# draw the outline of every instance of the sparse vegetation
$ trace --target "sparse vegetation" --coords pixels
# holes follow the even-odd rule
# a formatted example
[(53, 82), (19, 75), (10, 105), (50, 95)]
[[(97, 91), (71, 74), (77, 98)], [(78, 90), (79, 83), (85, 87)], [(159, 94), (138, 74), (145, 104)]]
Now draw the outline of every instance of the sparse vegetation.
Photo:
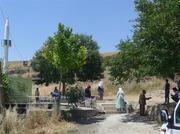
[(25, 118), (21, 117), (19, 117), (17, 113), (15, 111), (7, 110), (5, 114), (4, 118), (0, 126), (0, 133), (3, 134), (47, 134), (62, 133), (63, 131), (63, 134), (67, 132), (68, 130), (73, 128), (75, 127), (73, 124), (62, 121), (57, 120), (55, 116), (49, 116), (48, 113), (44, 112), (45, 111), (32, 112), (28, 114)]

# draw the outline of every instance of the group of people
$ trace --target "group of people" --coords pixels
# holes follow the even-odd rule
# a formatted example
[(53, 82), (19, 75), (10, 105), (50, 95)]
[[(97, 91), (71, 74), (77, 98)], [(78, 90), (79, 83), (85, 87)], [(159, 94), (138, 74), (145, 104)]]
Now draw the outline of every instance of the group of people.
[[(145, 114), (145, 110), (146, 100), (148, 100), (152, 98), (153, 97), (147, 97), (145, 96), (146, 92), (147, 91), (143, 90), (139, 97), (140, 113), (141, 116), (144, 116)], [(171, 99), (175, 102), (177, 103), (180, 99), (180, 80), (178, 80), (177, 83), (177, 87), (173, 87), (172, 89), (174, 93), (175, 94), (171, 94)], [(164, 95), (165, 100), (164, 104), (168, 104), (167, 105), (169, 104), (170, 90), (170, 85), (168, 80), (167, 78), (165, 84), (164, 89), (164, 93), (165, 97)]]
[[(126, 110), (126, 103), (124, 99), (124, 92), (121, 87), (120, 89), (119, 87), (119, 89), (116, 96), (116, 106), (117, 110), (121, 112), (125, 112)], [(145, 116), (145, 111), (146, 101), (152, 98), (153, 97), (146, 97), (146, 90), (142, 90), (142, 91), (139, 96), (139, 102), (140, 110), (140, 114), (141, 116)], [(174, 93), (175, 94), (171, 94), (171, 99), (175, 101), (173, 102), (177, 102), (176, 103), (180, 100), (180, 80), (178, 80), (177, 83), (177, 87), (173, 87), (172, 89)], [(164, 87), (165, 93), (164, 91), (165, 95), (165, 104), (169, 104), (170, 89), (170, 85), (168, 81), (168, 79), (166, 79), (166, 82)]]
[[(101, 81), (100, 79), (97, 90), (98, 92), (98, 97), (95, 97), (91, 95), (91, 87), (89, 84), (85, 89), (85, 98), (86, 100), (91, 99), (91, 100), (94, 99), (103, 100), (104, 90), (102, 79)], [(119, 88), (117, 93), (116, 96), (116, 106), (117, 110), (121, 112), (125, 112), (126, 110), (126, 103), (124, 97), (124, 92), (122, 88)], [(140, 115), (143, 116), (145, 115), (145, 109), (146, 101), (152, 98), (153, 97), (146, 97), (146, 90), (142, 90), (141, 95), (140, 93), (139, 97)], [(171, 98), (177, 103), (180, 99), (180, 80), (178, 80), (177, 83), (177, 87), (173, 87), (172, 89), (174, 93), (175, 94), (171, 94)], [(167, 78), (165, 83), (164, 90), (165, 100), (164, 104), (169, 104), (170, 90), (170, 85), (168, 80)], [(57, 98), (59, 98), (61, 95), (61, 93), (56, 86), (53, 92), (51, 92), (51, 96)], [(40, 101), (39, 100), (40, 93), (38, 88), (36, 88), (35, 93), (36, 102)]]
[[(97, 99), (99, 100), (103, 100), (104, 91), (103, 82), (104, 81), (100, 80), (98, 85), (97, 92), (98, 90), (98, 95)], [(94, 96), (91, 96), (91, 87), (89, 84), (85, 89), (85, 98), (94, 98)]]
[[(58, 87), (55, 87), (54, 91), (50, 93), (52, 97), (57, 98), (59, 98), (61, 96), (61, 92), (56, 88)], [(39, 88), (36, 88), (35, 93), (35, 98), (36, 102), (39, 102), (40, 100), (40, 93)]]

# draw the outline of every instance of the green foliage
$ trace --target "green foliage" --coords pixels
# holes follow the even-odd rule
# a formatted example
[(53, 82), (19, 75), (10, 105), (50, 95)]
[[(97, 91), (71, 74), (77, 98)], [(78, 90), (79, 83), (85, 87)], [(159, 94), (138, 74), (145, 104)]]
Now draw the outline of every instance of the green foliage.
[(9, 91), (8, 96), (10, 96), (9, 98), (9, 102), (27, 102), (28, 100), (28, 98), (27, 97), (32, 95), (32, 82), (31, 78), (14, 77), (9, 77)]
[(29, 101), (27, 100), (27, 96), (31, 96), (32, 94), (32, 80), (28, 78), (14, 77), (8, 77), (8, 75), (7, 74), (3, 74), (3, 86), (5, 97), (5, 102), (12, 102), (10, 103), (19, 102), (25, 102)]
[(103, 61), (101, 56), (99, 53), (99, 47), (96, 42), (92, 39), (92, 36), (89, 36), (81, 34), (73, 34), (72, 28), (66, 27), (62, 24), (59, 24), (58, 29), (58, 30), (54, 35), (54, 36), (48, 38), (48, 39), (45, 43), (43, 48), (36, 52), (34, 57), (33, 58), (32, 62), (32, 66), (35, 71), (39, 72), (38, 77), (40, 77), (43, 83), (57, 82), (61, 79), (59, 78), (62, 77), (61, 81), (69, 83), (73, 83), (75, 80), (75, 73), (79, 80), (83, 81), (90, 80), (94, 80), (98, 79), (103, 71), (102, 64)]
[[(42, 49), (41, 49), (35, 53), (35, 55), (32, 60), (32, 67), (34, 71), (39, 72), (38, 77), (41, 78), (41, 82), (40, 84), (44, 83), (48, 83), (46, 84), (53, 82), (59, 82), (60, 74), (60, 72), (49, 62), (48, 61), (48, 60), (43, 57), (42, 53)], [(74, 74), (72, 71), (70, 72), (64, 76), (64, 78), (65, 82), (69, 83), (73, 83), (74, 81)]]
[(77, 104), (75, 104), (83, 100), (84, 100), (84, 93), (83, 88), (80, 87), (76, 85), (77, 86), (74, 86), (70, 87), (66, 94), (66, 97), (69, 103), (74, 104), (74, 106), (78, 107), (77, 106)]
[(2, 74), (2, 83), (5, 97), (5, 102), (8, 102), (10, 97), (9, 95), (8, 95), (10, 91), (9, 84), (9, 79), (7, 74)]
[(132, 41), (128, 39), (129, 40), (124, 41), (120, 41), (120, 42), (117, 46), (119, 50), (120, 50), (118, 54), (111, 59), (109, 64), (110, 68), (110, 73), (112, 77), (113, 75), (113, 80), (118, 83), (120, 83), (128, 80), (137, 79), (137, 80), (146, 75), (146, 71), (142, 69), (144, 68), (144, 66), (143, 62), (140, 56), (142, 52), (141, 51)]
[(152, 69), (156, 75), (166, 76), (171, 77), (173, 78), (175, 73), (180, 72), (180, 52), (179, 54), (180, 46), (180, 25), (179, 21), (180, 21), (179, 15), (180, 11), (180, 4), (179, 0), (152, 0), (154, 1), (146, 0), (136, 0), (135, 3), (136, 9), (138, 13), (139, 17), (136, 20), (135, 30), (134, 35), (134, 41), (141, 47), (148, 48), (146, 49), (145, 49), (143, 54), (147, 53), (149, 54), (145, 57), (148, 59), (147, 62), (150, 66), (151, 64)]
[(66, 27), (62, 24), (59, 24), (58, 29), (58, 30), (53, 37), (49, 37), (48, 41), (45, 44), (43, 50), (43, 56), (60, 72), (60, 75), (64, 76), (65, 74), (74, 69), (76, 69), (85, 64), (86, 60), (86, 48), (82, 46), (78, 47), (77, 44), (79, 38), (72, 33), (72, 29), (68, 27)]
[(87, 53), (86, 64), (84, 64), (79, 70), (78, 68), (77, 75), (78, 79), (83, 81), (90, 80), (96, 80), (101, 77), (101, 73), (103, 72), (102, 64), (103, 60), (99, 52), (99, 48), (97, 44), (97, 42), (95, 42), (92, 38), (92, 36), (89, 36), (81, 34), (82, 35), (77, 35), (79, 39), (79, 43), (78, 41), (79, 46), (83, 46), (87, 48)]
[(129, 80), (135, 79), (138, 80), (146, 76), (154, 76), (152, 75), (174, 78), (175, 74), (180, 72), (180, 52), (179, 54), (180, 46), (180, 27), (179, 18), (180, 8), (180, 4), (179, 0), (135, 0), (135, 6), (138, 13), (138, 18), (134, 21), (136, 21), (134, 28), (134, 34), (132, 39), (125, 40), (120, 42), (117, 47), (119, 51), (118, 55), (112, 59), (109, 63), (110, 69), (110, 73), (115, 81), (119, 83)]
[(59, 82), (59, 73), (57, 69), (52, 66), (53, 65), (49, 63), (42, 55), (42, 50), (40, 50), (36, 52), (35, 55), (32, 60), (32, 67), (34, 71), (39, 72), (38, 77), (40, 77), (42, 81), (42, 83), (47, 82), (45, 83), (50, 83), (51, 81), (56, 82), (58, 80)]

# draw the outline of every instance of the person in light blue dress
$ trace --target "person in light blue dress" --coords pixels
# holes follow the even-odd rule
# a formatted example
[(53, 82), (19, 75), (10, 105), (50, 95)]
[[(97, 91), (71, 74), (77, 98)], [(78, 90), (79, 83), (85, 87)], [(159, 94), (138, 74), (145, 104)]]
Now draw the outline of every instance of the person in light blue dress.
[(119, 89), (116, 96), (116, 109), (120, 112), (126, 112), (126, 103), (124, 99), (124, 92), (122, 88), (119, 88)]

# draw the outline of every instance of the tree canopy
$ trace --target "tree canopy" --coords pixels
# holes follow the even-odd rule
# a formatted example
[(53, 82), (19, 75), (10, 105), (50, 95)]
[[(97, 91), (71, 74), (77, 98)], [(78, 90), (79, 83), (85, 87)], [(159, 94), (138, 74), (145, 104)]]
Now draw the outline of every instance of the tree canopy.
[(180, 4), (179, 0), (136, 0), (135, 5), (138, 17), (135, 21), (134, 29), (134, 33), (132, 39), (122, 41), (118, 44), (118, 48), (119, 52), (117, 56), (111, 60), (110, 67), (110, 72), (112, 75), (114, 80), (121, 82), (132, 79), (137, 79), (141, 78), (145, 76), (149, 76), (153, 75), (174, 78), (175, 74), (180, 72), (180, 29)]
[(99, 47), (96, 42), (92, 39), (92, 36), (89, 36), (81, 34), (80, 35), (76, 35), (78, 36), (80, 40), (79, 41), (80, 46), (83, 46), (87, 48), (87, 55), (86, 64), (84, 64), (81, 68), (77, 70), (77, 77), (80, 78), (78, 79), (82, 81), (91, 80), (95, 80), (101, 77), (101, 73), (103, 72), (102, 64), (103, 60), (102, 57), (99, 52)]
[[(69, 38), (71, 43), (75, 45), (76, 49), (86, 48), (86, 55), (85, 64), (77, 68), (75, 68), (70, 71), (64, 75), (62, 81), (70, 84), (74, 82), (75, 80), (75, 73), (78, 79), (78, 80), (82, 81), (98, 79), (100, 77), (103, 70), (102, 65), (102, 58), (99, 53), (99, 47), (97, 43), (97, 42), (92, 39), (92, 36), (90, 36), (82, 34), (73, 34), (71, 30), (71, 37)], [(32, 65), (33, 69), (37, 72), (39, 72), (38, 77), (40, 77), (42, 79), (42, 83), (58, 82), (60, 77), (60, 71), (48, 60), (44, 57), (43, 50), (45, 48), (42, 48), (36, 52), (34, 58), (33, 56)], [(53, 49), (54, 39), (55, 41), (54, 36), (53, 37), (49, 37), (48, 40), (43, 44), (46, 45), (47, 52), (48, 51)], [(72, 56), (73, 59), (76, 57)], [(51, 55), (50, 58), (52, 58)], [(63, 35), (58, 35), (61, 36)], [(64, 64), (66, 63), (65, 61)]]

